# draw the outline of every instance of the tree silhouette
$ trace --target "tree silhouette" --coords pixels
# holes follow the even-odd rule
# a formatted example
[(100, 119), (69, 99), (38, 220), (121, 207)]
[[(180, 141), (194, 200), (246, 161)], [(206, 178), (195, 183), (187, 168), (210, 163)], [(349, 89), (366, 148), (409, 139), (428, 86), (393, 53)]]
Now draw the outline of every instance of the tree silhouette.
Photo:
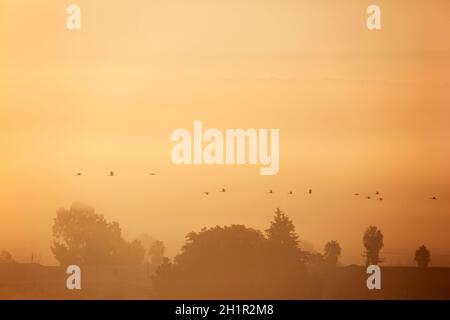
[(12, 264), (16, 263), (14, 259), (13, 259), (11, 254), (7, 251), (4, 251), (4, 250), (0, 252), (0, 264)]
[(153, 242), (157, 240), (156, 239), (148, 234), (149, 233), (144, 233), (135, 238), (138, 240), (144, 248), (145, 252), (148, 253), (150, 247)]
[(290, 219), (284, 212), (277, 208), (274, 216), (274, 220), (271, 223), (270, 227), (266, 231), (267, 236), (269, 241), (274, 244), (282, 246), (288, 248), (298, 248), (299, 241), (297, 233), (295, 231), (295, 227), (293, 223)]
[(243, 294), (263, 279), (256, 270), (258, 265), (263, 264), (262, 248), (266, 240), (259, 231), (240, 225), (234, 225), (223, 227), (216, 227), (208, 229), (202, 229), (199, 233), (191, 232), (186, 237), (186, 242), (182, 248), (181, 253), (174, 258), (173, 265), (167, 259), (158, 270), (154, 279), (155, 290), (161, 295), (173, 297), (177, 295), (188, 298), (212, 297), (210, 296), (222, 297), (233, 292)]
[(363, 243), (366, 250), (366, 265), (375, 265), (381, 262), (379, 255), (380, 250), (384, 245), (383, 239), (384, 237), (381, 231), (375, 226), (371, 226), (366, 229), (363, 238)]
[(337, 265), (338, 259), (341, 253), (341, 249), (340, 245), (337, 241), (333, 240), (328, 242), (327, 242), (324, 248), (324, 259), (327, 264), (334, 267)]
[(144, 250), (139, 241), (127, 242), (122, 238), (121, 231), (118, 222), (107, 222), (103, 216), (95, 213), (95, 211), (92, 207), (79, 203), (73, 203), (69, 210), (63, 209), (58, 210), (53, 227), (53, 245), (51, 249), (56, 259), (63, 265), (75, 264), (82, 265), (106, 265), (129, 264), (139, 264), (143, 260), (144, 254)]
[(158, 240), (155, 240), (150, 246), (148, 252), (148, 254), (150, 258), (151, 263), (154, 267), (158, 267), (159, 266), (163, 263), (164, 259), (165, 247), (162, 241)]
[(298, 268), (300, 271), (307, 263), (310, 256), (308, 253), (302, 251), (299, 246), (299, 238), (296, 232), (294, 224), (286, 213), (277, 208), (273, 219), (270, 223), (270, 227), (265, 230), (268, 242), (268, 247), (271, 252), (270, 252), (272, 267), (286, 273), (293, 272), (292, 268)]
[(154, 288), (159, 298), (207, 299), (246, 298), (298, 298), (310, 293), (308, 281), (298, 251), (289, 250), (290, 256), (286, 256), (286, 251), (274, 250), (274, 246), (264, 236), (260, 231), (240, 225), (233, 225), (223, 227), (205, 228), (198, 232), (191, 232), (186, 237), (186, 242), (182, 249), (180, 254), (175, 257), (173, 264), (166, 258), (153, 277)]
[(430, 260), (430, 251), (425, 247), (427, 246), (423, 245), (416, 250), (414, 259), (417, 263), (419, 268), (424, 268), (428, 267)]

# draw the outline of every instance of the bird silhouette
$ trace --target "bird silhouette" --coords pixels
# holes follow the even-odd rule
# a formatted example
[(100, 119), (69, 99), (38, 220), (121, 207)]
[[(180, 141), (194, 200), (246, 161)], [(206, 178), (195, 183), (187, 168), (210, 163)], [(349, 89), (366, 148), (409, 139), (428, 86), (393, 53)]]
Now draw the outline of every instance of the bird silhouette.
[(223, 188), (219, 191), (223, 193), (227, 191), (225, 190), (227, 189)]
[(376, 190), (375, 195), (379, 195), (380, 194), (378, 190), (377, 192)]
[(354, 196), (359, 196), (361, 194), (358, 193), (354, 193)]
[(435, 196), (434, 196), (429, 199), (433, 200), (435, 200), (439, 199)]
[(312, 194), (312, 189), (309, 189), (308, 192), (308, 194)]
[(377, 199), (380, 201), (381, 201), (385, 200), (381, 197)]
[(82, 174), (78, 172), (76, 175), (77, 176), (82, 176)]
[(273, 190), (271, 189), (267, 192), (270, 194), (274, 193), (273, 192)]
[(112, 171), (110, 171), (109, 176), (112, 177), (114, 176), (114, 172)]
[(293, 191), (289, 191), (289, 194), (292, 195), (293, 193)]
[(209, 192), (204, 192), (205, 195), (209, 195)]
[(370, 199), (371, 199), (371, 196), (368, 196), (365, 198)]
[(158, 174), (151, 172), (153, 173), (149, 173), (150, 176), (154, 176)]

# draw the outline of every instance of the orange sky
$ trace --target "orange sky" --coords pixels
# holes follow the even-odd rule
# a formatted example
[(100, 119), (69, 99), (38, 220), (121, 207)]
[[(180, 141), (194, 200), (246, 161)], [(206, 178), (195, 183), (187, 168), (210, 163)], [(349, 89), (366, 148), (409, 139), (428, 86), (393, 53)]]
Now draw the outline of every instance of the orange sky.
[[(218, 224), (241, 223), (261, 229), (266, 229), (277, 206), (293, 218), (301, 238), (321, 251), (326, 240), (337, 239), (343, 248), (342, 262), (363, 263), (361, 236), (366, 226), (374, 223), (384, 231), (387, 264), (410, 263), (414, 250), (423, 243), (430, 247), (434, 264), (450, 264), (450, 146), (450, 41), (448, 37), (450, 2), (444, 0), (422, 1), (376, 1), (382, 8), (382, 31), (368, 31), (365, 26), (366, 8), (373, 1), (312, 1), (244, 0), (239, 1), (171, 0), (113, 2), (109, 1), (0, 0), (0, 249), (8, 249), (20, 261), (28, 262), (32, 252), (39, 253), (42, 263), (55, 264), (50, 252), (52, 220), (58, 207), (67, 207), (76, 200), (91, 204), (109, 219), (118, 221), (129, 239), (145, 233), (165, 241), (170, 255), (177, 254), (187, 232)], [(259, 166), (174, 166), (170, 160), (170, 133), (177, 128), (192, 128), (193, 120), (202, 120), (206, 128), (280, 128), (280, 173), (275, 176), (259, 176)], [(65, 9), (69, 3), (77, 3), (82, 9), (82, 27), (80, 31), (67, 31)], [(385, 201), (379, 202), (355, 198), (352, 193), (370, 194), (378, 190), (383, 193)], [(202, 191), (216, 191), (225, 186), (229, 192), (204, 197)], [(112, 179), (106, 176), (111, 169), (118, 175)], [(310, 187), (315, 191), (310, 198), (305, 193)], [(267, 189), (274, 189), (275, 195), (266, 195)], [(294, 198), (287, 195), (289, 190), (295, 190)], [(73, 177), (79, 171), (85, 173), (83, 177)], [(427, 199), (438, 194), (438, 202)], [(148, 177), (153, 170), (159, 176)]]

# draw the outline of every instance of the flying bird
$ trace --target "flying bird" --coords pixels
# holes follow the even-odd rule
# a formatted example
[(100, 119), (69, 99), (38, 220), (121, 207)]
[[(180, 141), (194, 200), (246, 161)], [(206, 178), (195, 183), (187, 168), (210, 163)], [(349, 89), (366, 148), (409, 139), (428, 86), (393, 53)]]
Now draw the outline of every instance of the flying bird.
[(433, 200), (435, 200), (439, 199), (435, 196), (434, 196), (429, 199)]
[(312, 189), (309, 189), (308, 192), (308, 194), (312, 194)]
[(227, 189), (223, 188), (219, 191), (223, 193), (227, 191), (225, 190)]
[(289, 191), (289, 194), (292, 195), (293, 193), (293, 191)]
[(361, 194), (357, 193), (354, 193), (355, 196), (359, 196)]
[(154, 176), (158, 174), (151, 172), (153, 173), (149, 173), (150, 176)]
[(109, 176), (112, 177), (114, 176), (114, 172), (112, 171), (110, 171)]
[(76, 176), (82, 176), (82, 174), (81, 173), (77, 173)]
[(377, 192), (376, 190), (375, 195), (379, 195), (380, 194), (378, 190)]
[(270, 194), (274, 193), (273, 192), (273, 190), (271, 189), (267, 192)]
[(209, 192), (204, 192), (205, 195), (209, 195)]
[(371, 196), (368, 196), (365, 198), (370, 199), (371, 199)]
[(380, 201), (381, 201), (385, 200), (381, 197), (377, 199)]

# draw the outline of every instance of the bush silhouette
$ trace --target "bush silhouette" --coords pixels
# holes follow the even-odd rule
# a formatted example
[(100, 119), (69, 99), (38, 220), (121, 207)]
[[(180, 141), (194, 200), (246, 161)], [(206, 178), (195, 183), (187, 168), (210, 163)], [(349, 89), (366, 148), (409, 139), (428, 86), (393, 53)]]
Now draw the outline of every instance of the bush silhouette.
[(12, 264), (16, 263), (11, 254), (9, 253), (11, 252), (5, 251), (4, 250), (0, 252), (0, 264)]
[(418, 266), (419, 267), (424, 268), (428, 267), (429, 264), (431, 259), (430, 256), (430, 251), (425, 247), (427, 246), (423, 245), (416, 250), (414, 260), (417, 262)]

